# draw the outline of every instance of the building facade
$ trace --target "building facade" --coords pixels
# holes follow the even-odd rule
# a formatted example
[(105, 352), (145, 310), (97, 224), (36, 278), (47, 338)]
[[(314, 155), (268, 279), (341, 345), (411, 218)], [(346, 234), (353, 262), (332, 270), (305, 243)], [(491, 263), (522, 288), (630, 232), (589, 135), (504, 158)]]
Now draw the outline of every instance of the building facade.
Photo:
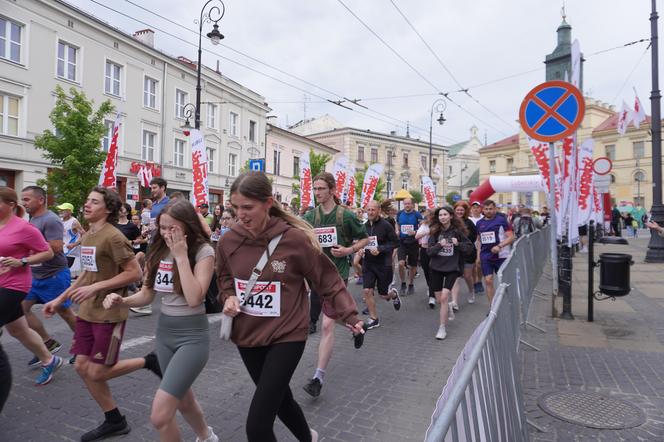
[(479, 150), (484, 147), (477, 135), (479, 129), (475, 126), (470, 127), (470, 137), (468, 140), (449, 146), (447, 157), (447, 170), (444, 171), (449, 192), (455, 192), (459, 194), (462, 199), (467, 199), (470, 194), (478, 185), (480, 162)]
[[(60, 0), (26, 0), (19, 2), (4, 2), (0, 17), (0, 30), (4, 30), (4, 46), (0, 51), (0, 91), (3, 119), (0, 129), (0, 180), (17, 188), (32, 184), (44, 177), (50, 166), (34, 146), (33, 139), (47, 128), (52, 130), (49, 115), (55, 103), (54, 90), (58, 84), (67, 91), (73, 87), (83, 92), (98, 105), (109, 99), (120, 116), (118, 186), (121, 196), (138, 200), (138, 180), (130, 170), (133, 163), (153, 163), (161, 167), (161, 174), (169, 183), (169, 191), (179, 190), (188, 195), (192, 187), (191, 150), (189, 140), (182, 128), (186, 120), (185, 104), (195, 104), (196, 64), (183, 57), (172, 57), (154, 47), (154, 33), (148, 29), (139, 31), (131, 36)], [(209, 68), (203, 66), (201, 77), (202, 90), (201, 125), (209, 158), (209, 182), (211, 203), (219, 201), (246, 160), (264, 156), (266, 114), (269, 109), (263, 97)], [(107, 115), (107, 133), (100, 142), (102, 149), (107, 150), (115, 115)]]

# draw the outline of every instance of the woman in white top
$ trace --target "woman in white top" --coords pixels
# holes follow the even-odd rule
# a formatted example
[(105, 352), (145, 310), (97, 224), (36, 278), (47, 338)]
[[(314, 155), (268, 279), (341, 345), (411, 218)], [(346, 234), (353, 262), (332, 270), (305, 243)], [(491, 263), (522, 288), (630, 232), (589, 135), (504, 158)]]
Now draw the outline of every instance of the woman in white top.
[(209, 333), (204, 301), (212, 277), (214, 264), (214, 251), (209, 242), (209, 237), (202, 227), (195, 209), (188, 201), (181, 199), (169, 203), (156, 219), (157, 227), (146, 259), (144, 283), (140, 292), (126, 298), (114, 293), (107, 295), (103, 307), (110, 308), (120, 305), (131, 307), (141, 307), (151, 303), (156, 294), (161, 295), (162, 305), (156, 335), (156, 350), (163, 377), (152, 406), (151, 422), (159, 432), (161, 441), (181, 441), (181, 435), (174, 415), (178, 410), (196, 433), (198, 441), (215, 442), (219, 440), (207, 423), (200, 407), (191, 389), (193, 383), (207, 363), (209, 351)]

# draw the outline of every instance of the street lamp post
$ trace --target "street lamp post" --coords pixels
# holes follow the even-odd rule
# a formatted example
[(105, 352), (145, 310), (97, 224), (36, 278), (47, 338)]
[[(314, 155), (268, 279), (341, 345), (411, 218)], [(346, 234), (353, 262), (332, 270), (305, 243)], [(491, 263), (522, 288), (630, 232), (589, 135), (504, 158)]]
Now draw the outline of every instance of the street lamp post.
[(387, 199), (391, 198), (392, 188), (392, 179), (393, 173), (392, 168), (393, 160), (396, 156), (395, 149), (392, 149), (388, 155), (387, 158), (388, 173), (387, 174)]
[[(652, 69), (651, 114), (652, 150), (652, 176), (653, 204), (651, 210), (652, 219), (661, 225), (664, 225), (664, 207), (662, 204), (662, 174), (661, 157), (662, 153), (661, 146), (661, 96), (658, 83), (658, 15), (656, 5), (656, 0), (652, 0), (652, 11), (650, 16), (651, 28), (651, 53)], [(651, 232), (651, 237), (648, 246), (648, 250), (645, 259), (646, 262), (664, 262), (664, 239), (654, 232)]]
[[(199, 22), (199, 36), (198, 51), (197, 74), (196, 99), (195, 108), (195, 128), (200, 130), (201, 88), (202, 40), (203, 23), (207, 23), (214, 22), (212, 31), (206, 34), (213, 44), (217, 46), (224, 37), (219, 31), (218, 23), (225, 13), (225, 4), (220, 0), (208, 0), (201, 10)], [(211, 6), (206, 13), (209, 4), (215, 2), (219, 3), (220, 7), (216, 5)]]
[(443, 125), (446, 120), (443, 115), (446, 108), (446, 101), (441, 98), (434, 101), (431, 108), (430, 117), (430, 128), (429, 151), (429, 165), (428, 172), (430, 178), (432, 175), (432, 139), (433, 117), (434, 111), (441, 114), (436, 121), (440, 124), (438, 125)]

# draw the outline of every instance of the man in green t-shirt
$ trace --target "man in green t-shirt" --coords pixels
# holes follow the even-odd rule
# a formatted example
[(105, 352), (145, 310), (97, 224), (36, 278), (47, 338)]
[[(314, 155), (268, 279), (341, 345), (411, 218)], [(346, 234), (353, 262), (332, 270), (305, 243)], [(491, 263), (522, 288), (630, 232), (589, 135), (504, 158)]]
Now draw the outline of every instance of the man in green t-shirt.
[[(364, 248), (368, 243), (368, 238), (365, 227), (355, 216), (352, 212), (339, 205), (334, 193), (336, 186), (335, 180), (332, 174), (325, 172), (316, 176), (313, 181), (313, 188), (316, 199), (319, 204), (315, 209), (307, 212), (303, 218), (314, 227), (315, 233), (324, 252), (334, 263), (342, 279), (347, 283), (350, 265), (349, 256), (353, 253)], [(321, 390), (326, 367), (330, 360), (334, 343), (334, 325), (337, 318), (333, 308), (325, 301), (321, 303), (319, 295), (312, 290), (310, 296), (310, 334), (315, 332), (318, 318), (322, 308), (323, 314), (323, 331), (319, 346), (318, 364), (314, 376), (304, 387), (305, 391), (314, 397), (318, 396)]]

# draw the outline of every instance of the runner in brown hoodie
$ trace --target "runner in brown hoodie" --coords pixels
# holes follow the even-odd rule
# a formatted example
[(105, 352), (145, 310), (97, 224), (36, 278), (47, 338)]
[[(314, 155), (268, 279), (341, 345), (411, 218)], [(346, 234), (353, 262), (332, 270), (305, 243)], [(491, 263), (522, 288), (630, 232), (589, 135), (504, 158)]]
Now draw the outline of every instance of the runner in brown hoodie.
[[(363, 333), (362, 323), (357, 316), (357, 306), (331, 261), (323, 254), (310, 226), (303, 221), (285, 212), (273, 201), (271, 185), (265, 173), (249, 172), (238, 176), (231, 188), (231, 201), (239, 220), (217, 245), (217, 270), (220, 299), (224, 306), (224, 313), (235, 317), (231, 336), (256, 387), (246, 423), (248, 441), (277, 441), (272, 428), (277, 415), (299, 441), (317, 441), (317, 433), (309, 428), (301, 409), (294, 399), (288, 384), (303, 353), (309, 329), (309, 304), (304, 280), (308, 280), (314, 289), (332, 304), (340, 319), (355, 333)], [(252, 291), (255, 295), (241, 304), (238, 295), (271, 240), (279, 234), (283, 235)]]

